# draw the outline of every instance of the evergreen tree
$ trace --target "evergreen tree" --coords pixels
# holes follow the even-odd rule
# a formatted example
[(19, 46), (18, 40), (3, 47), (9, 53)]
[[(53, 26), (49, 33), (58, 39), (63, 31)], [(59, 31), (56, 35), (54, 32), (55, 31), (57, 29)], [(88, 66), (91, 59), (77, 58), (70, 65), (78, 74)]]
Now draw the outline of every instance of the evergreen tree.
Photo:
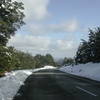
[(95, 31), (91, 30), (90, 29), (89, 38), (89, 44), (91, 48), (91, 49), (92, 62), (100, 62), (100, 28), (99, 28), (95, 29)]
[(94, 31), (90, 29), (89, 32), (89, 38), (88, 42), (84, 40), (82, 40), (82, 42), (79, 47), (76, 54), (75, 60), (76, 64), (79, 63), (95, 62), (100, 62), (100, 28), (96, 28)]
[(19, 29), (24, 23), (23, 19), (25, 15), (24, 16), (23, 9), (24, 11), (23, 4), (23, 3), (11, 0), (0, 0), (0, 75), (2, 71), (3, 74), (5, 70), (6, 71), (9, 71), (14, 68), (17, 64), (17, 60), (19, 59), (15, 59), (18, 57), (16, 57), (14, 49), (10, 47), (10, 48), (6, 46), (6, 45), (8, 41), (11, 37), (12, 36), (14, 35), (18, 28)]
[(53, 55), (47, 54), (45, 55), (47, 56), (43, 56), (38, 54), (39, 55), (37, 55), (34, 57), (35, 65), (36, 68), (43, 67), (47, 65), (56, 66), (55, 62), (52, 56)]
[(19, 29), (24, 23), (23, 21), (24, 15), (22, 10), (25, 9), (23, 7), (23, 3), (10, 0), (0, 0), (0, 44), (2, 45), (6, 45), (7, 41), (8, 43), (8, 38), (9, 40), (11, 36), (15, 34), (15, 30), (16, 32), (18, 28)]
[(35, 68), (35, 66), (34, 57), (29, 54), (30, 53), (25, 53), (17, 50), (15, 53), (16, 55), (17, 60), (18, 58), (18, 63), (16, 64), (15, 69), (31, 69)]
[(91, 54), (90, 49), (91, 51), (89, 43), (87, 41), (83, 40), (82, 41), (80, 45), (76, 54), (76, 55), (75, 59), (76, 63), (86, 63), (91, 61)]
[(53, 55), (48, 54), (46, 54), (45, 58), (48, 66), (49, 65), (56, 66), (56, 65), (52, 56)]

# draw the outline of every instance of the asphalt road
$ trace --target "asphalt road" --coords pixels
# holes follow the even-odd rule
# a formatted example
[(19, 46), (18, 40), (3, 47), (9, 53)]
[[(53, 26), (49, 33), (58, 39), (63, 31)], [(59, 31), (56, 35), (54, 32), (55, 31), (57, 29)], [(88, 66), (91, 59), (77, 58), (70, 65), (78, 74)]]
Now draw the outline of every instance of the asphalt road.
[(15, 96), (13, 100), (100, 100), (100, 83), (98, 82), (87, 79), (80, 77), (75, 76), (68, 74), (62, 72), (57, 70), (43, 70), (45, 71), (41, 71), (34, 73), (26, 79), (25, 84), (22, 86), (20, 88), (18, 92)]

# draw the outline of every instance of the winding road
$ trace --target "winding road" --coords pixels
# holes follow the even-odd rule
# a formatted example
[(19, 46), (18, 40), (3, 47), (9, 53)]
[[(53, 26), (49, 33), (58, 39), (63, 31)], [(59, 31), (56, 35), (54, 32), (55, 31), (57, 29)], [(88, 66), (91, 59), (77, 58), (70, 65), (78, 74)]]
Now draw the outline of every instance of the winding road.
[(42, 70), (32, 74), (32, 75), (28, 77), (24, 83), (25, 84), (21, 86), (18, 92), (15, 96), (13, 100), (100, 100), (100, 83), (95, 81), (90, 80), (85, 78), (79, 77), (62, 72), (55, 69), (50, 69), (52, 70)]

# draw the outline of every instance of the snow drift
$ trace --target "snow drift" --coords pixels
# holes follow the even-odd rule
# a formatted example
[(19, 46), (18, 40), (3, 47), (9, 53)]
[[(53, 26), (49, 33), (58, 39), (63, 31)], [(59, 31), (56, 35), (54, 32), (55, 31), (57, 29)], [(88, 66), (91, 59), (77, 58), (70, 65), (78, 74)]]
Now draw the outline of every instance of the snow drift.
[(100, 63), (94, 63), (96, 64), (92, 63), (88, 63), (86, 64), (81, 64), (73, 66), (64, 66), (59, 69), (61, 71), (65, 72), (76, 75), (88, 78), (95, 80), (100, 81)]
[(41, 68), (34, 69), (34, 73), (36, 71), (39, 71), (47, 69), (56, 69), (56, 67), (52, 66), (45, 66)]
[(32, 74), (32, 71), (30, 70), (20, 70), (18, 71), (13, 71), (10, 73), (6, 73), (6, 77), (0, 78), (0, 100), (12, 100), (13, 97), (17, 92), (20, 86), (24, 84), (23, 82), (24, 82), (27, 77), (31, 74)]
[(45, 66), (42, 68), (40, 68), (32, 70), (23, 70), (13, 71), (9, 73), (4, 74), (6, 75), (6, 76), (2, 78), (0, 78), (0, 100), (13, 100), (14, 95), (15, 96), (21, 85), (23, 85), (26, 78), (34, 72), (36, 72), (40, 70), (49, 69), (55, 69), (55, 67), (51, 66)]

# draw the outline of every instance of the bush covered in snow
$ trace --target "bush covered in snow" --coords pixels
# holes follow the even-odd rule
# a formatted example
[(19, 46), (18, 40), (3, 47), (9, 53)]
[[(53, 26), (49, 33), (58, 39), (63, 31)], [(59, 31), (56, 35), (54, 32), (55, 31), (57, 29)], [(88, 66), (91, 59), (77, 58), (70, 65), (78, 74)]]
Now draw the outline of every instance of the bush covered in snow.
[(0, 75), (2, 75), (4, 71), (9, 71), (11, 66), (11, 61), (12, 63), (11, 58), (12, 56), (11, 51), (10, 53), (8, 47), (2, 46), (0, 46)]

